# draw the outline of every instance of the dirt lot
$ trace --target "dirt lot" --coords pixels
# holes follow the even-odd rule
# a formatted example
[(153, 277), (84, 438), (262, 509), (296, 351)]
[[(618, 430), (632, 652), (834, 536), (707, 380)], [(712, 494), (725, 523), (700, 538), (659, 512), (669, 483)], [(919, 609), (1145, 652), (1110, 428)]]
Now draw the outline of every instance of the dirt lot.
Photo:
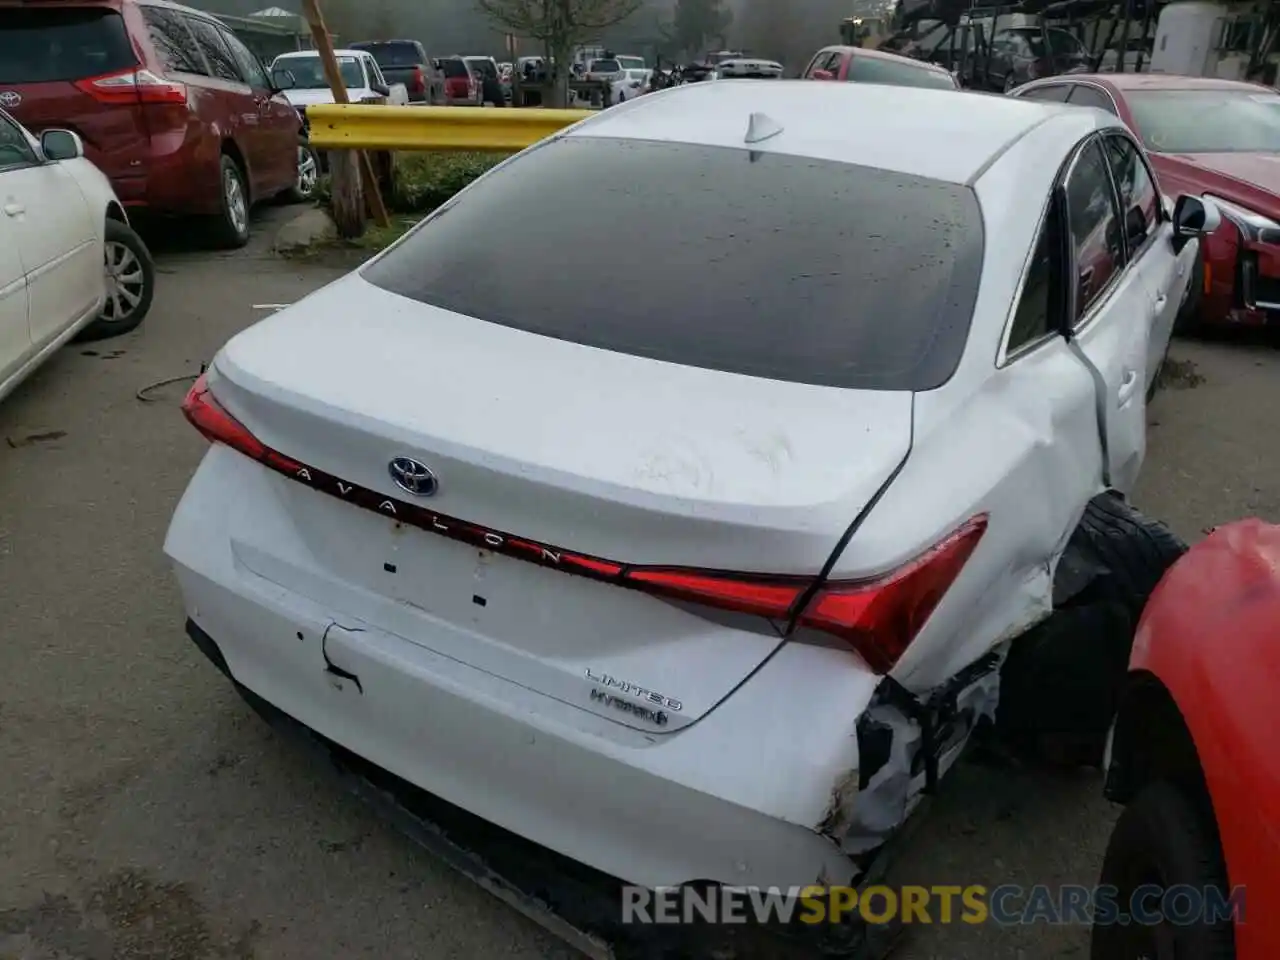
[[(332, 776), (268, 733), (182, 635), (179, 601), (159, 549), (171, 510), (205, 446), (176, 410), (185, 384), (158, 389), (154, 404), (134, 397), (148, 383), (196, 372), (230, 334), (337, 275), (330, 267), (279, 262), (260, 243), (229, 256), (174, 252), (161, 255), (161, 288), (145, 328), (117, 342), (69, 348), (0, 407), (0, 868), (0, 957), (89, 960), (321, 960), (325, 958), (556, 958), (569, 954), (526, 921), (424, 855), (339, 789)], [(1250, 513), (1280, 520), (1280, 446), (1270, 440), (1280, 399), (1280, 352), (1265, 343), (1176, 344), (1180, 384), (1157, 398), (1140, 505), (1192, 539), (1208, 526)], [(901, 877), (927, 883), (1090, 883), (1113, 816), (1092, 776), (1059, 778), (965, 767), (950, 780), (903, 862)], [(1081, 929), (919, 928), (899, 952), (900, 957), (1046, 960), (1088, 954)]]

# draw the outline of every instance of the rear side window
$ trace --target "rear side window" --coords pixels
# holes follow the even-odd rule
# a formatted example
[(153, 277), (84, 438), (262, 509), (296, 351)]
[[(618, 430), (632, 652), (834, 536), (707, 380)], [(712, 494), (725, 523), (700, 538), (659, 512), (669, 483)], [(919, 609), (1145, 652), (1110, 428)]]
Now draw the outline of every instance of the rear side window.
[(39, 6), (29, 7), (20, 5), (15, 8), (6, 6), (0, 20), (0, 84), (14, 84), (79, 80), (125, 70), (138, 64), (122, 19), (115, 11), (100, 8)]
[(207, 73), (194, 38), (181, 15), (174, 10), (152, 6), (142, 6), (142, 10), (152, 44), (167, 70), (174, 72), (202, 75)]
[(222, 37), (228, 48), (241, 74), (253, 88), (260, 90), (271, 90), (271, 84), (265, 69), (254, 53), (237, 37), (229, 30), (220, 30)]
[[(980, 211), (973, 191), (963, 186), (844, 164), (729, 148), (571, 136), (550, 142), (492, 173), (435, 215), (394, 250), (362, 271), (367, 280), (394, 293), (468, 316), (554, 338), (656, 360), (793, 382), (863, 389), (926, 390), (943, 384), (955, 370), (968, 334), (981, 266), (983, 235)], [(662, 237), (639, 257), (619, 256), (611, 245), (582, 246), (582, 237), (600, 237), (601, 224), (621, 225), (634, 236)]]
[(218, 27), (202, 18), (189, 16), (185, 18), (198, 45), (209, 65), (211, 74), (218, 79), (238, 83), (245, 83), (238, 66)]
[(917, 66), (907, 63), (901, 63), (890, 60), (855, 55), (850, 62), (846, 79), (856, 82), (891, 85), (954, 89), (956, 85), (950, 74)]

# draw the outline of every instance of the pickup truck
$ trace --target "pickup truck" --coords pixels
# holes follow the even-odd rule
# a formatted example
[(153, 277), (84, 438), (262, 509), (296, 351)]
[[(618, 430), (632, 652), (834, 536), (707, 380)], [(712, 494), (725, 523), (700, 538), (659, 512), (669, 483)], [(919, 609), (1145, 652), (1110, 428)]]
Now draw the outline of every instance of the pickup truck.
[[(310, 50), (281, 54), (271, 64), (272, 81), (295, 108), (306, 126), (305, 108), (310, 105), (335, 103), (334, 98), (324, 73), (318, 53)], [(404, 83), (388, 84), (372, 54), (360, 49), (337, 49), (335, 54), (340, 74), (347, 91), (349, 101), (353, 103), (386, 103), (392, 105), (409, 105), (409, 95)]]
[(426, 54), (422, 44), (413, 40), (383, 40), (379, 41), (362, 41), (349, 44), (350, 49), (368, 52), (373, 56), (388, 84), (402, 82), (406, 86), (410, 103), (433, 105), (445, 103), (444, 77)]

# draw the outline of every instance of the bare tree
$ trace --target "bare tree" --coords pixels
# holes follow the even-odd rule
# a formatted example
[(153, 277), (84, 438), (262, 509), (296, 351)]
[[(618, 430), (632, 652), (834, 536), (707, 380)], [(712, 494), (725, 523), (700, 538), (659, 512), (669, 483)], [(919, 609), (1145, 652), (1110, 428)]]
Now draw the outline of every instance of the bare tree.
[(733, 21), (733, 12), (720, 0), (675, 0), (670, 24), (663, 29), (663, 37), (675, 51), (700, 57), (707, 52), (706, 47), (709, 42), (723, 47), (726, 42), (727, 32)]
[(567, 103), (570, 61), (575, 47), (594, 39), (604, 30), (627, 19), (642, 5), (642, 0), (476, 0), (477, 7), (497, 26), (514, 35), (539, 41), (554, 63), (555, 86), (552, 106), (564, 107)]

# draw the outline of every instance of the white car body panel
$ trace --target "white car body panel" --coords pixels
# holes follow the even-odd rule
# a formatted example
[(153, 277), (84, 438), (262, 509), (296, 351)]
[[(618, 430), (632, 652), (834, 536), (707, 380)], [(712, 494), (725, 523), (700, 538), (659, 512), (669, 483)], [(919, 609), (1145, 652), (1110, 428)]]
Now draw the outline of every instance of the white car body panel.
[[(109, 208), (119, 217), (125, 216), (106, 177), (84, 157), (54, 162), (44, 160), (37, 140), (23, 129), (37, 162), (0, 166), (0, 400), (13, 390), (20, 382), (99, 314), (106, 297), (104, 262), (105, 222)], [(0, 123), (13, 123), (6, 115), (0, 114)]]
[[(191, 622), (217, 644), (237, 681), (329, 738), (454, 804), (616, 877), (655, 887), (705, 878), (744, 886), (844, 881), (856, 875), (848, 856), (877, 848), (919, 802), (925, 775), (910, 773), (920, 731), (897, 708), (873, 699), (882, 679), (835, 638), (806, 629), (787, 637), (752, 622), (566, 573), (503, 554), (507, 535), (624, 563), (726, 570), (864, 578), (900, 568), (976, 515), (988, 514), (987, 533), (891, 673), (902, 686), (923, 695), (990, 655), (1051, 611), (1054, 567), (1088, 500), (1141, 465), (1143, 389), (1127, 407), (1117, 392), (1131, 368), (1144, 383), (1164, 257), (1132, 264), (1075, 343), (1054, 335), (1006, 357), (1009, 319), (1058, 169), (1087, 136), (1118, 124), (1104, 114), (946, 91), (847, 84), (721, 82), (661, 91), (580, 122), (558, 136), (683, 142), (873, 166), (973, 186), (985, 225), (981, 280), (964, 354), (943, 386), (915, 393), (815, 387), (648, 360), (474, 320), (382, 290), (353, 273), (234, 338), (214, 360), (207, 384), (219, 403), (266, 445), (327, 473), (290, 478), (215, 444), (182, 499), (166, 540)], [(394, 456), (423, 457), (442, 477), (429, 527), (402, 522), (386, 464)], [(679, 702), (661, 730), (598, 704), (583, 676), (606, 675)], [(892, 756), (860, 791), (857, 725), (865, 715), (894, 730)], [(994, 712), (998, 677), (989, 671), (958, 694), (974, 718)], [(459, 519), (489, 532), (493, 552), (437, 534)], [(341, 502), (345, 483), (387, 500), (365, 509)], [(944, 772), (963, 749), (963, 735), (938, 757)], [(325, 672), (326, 662), (360, 678), (360, 686)], [(851, 113), (859, 125), (831, 125), (830, 115)], [(772, 134), (744, 145), (749, 126)], [(1165, 222), (1153, 246), (1172, 246)], [(483, 176), (454, 200), (486, 188)]]

